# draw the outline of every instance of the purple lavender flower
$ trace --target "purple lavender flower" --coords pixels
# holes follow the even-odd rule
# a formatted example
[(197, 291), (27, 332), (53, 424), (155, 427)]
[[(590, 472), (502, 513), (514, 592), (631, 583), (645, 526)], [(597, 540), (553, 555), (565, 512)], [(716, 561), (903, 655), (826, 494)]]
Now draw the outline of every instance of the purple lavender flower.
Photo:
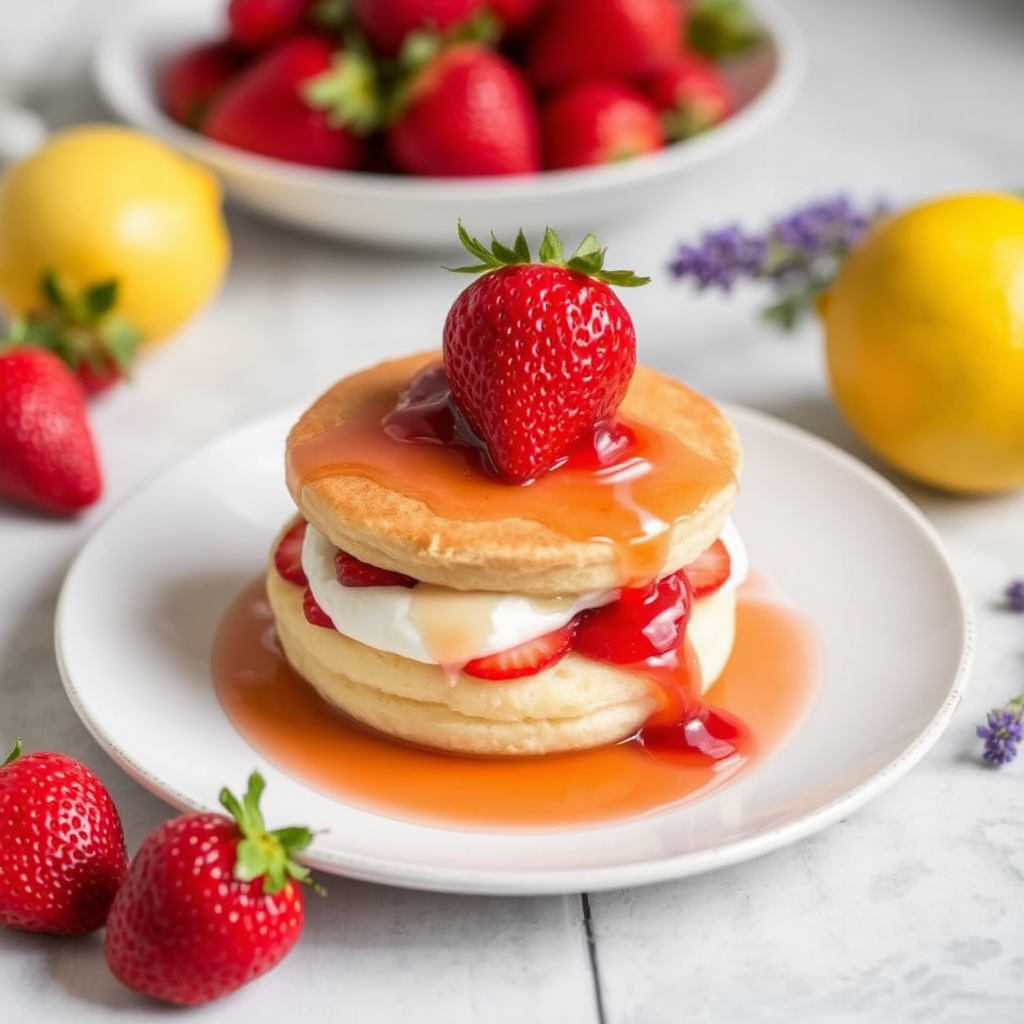
[(985, 741), (983, 756), (984, 760), (995, 767), (1010, 763), (1018, 754), (1018, 746), (1024, 737), (1024, 693), (1002, 706), (989, 711), (986, 724), (976, 728), (977, 736)]
[(670, 267), (674, 277), (693, 277), (699, 290), (714, 286), (728, 292), (739, 278), (746, 276), (756, 277), (764, 259), (767, 244), (764, 239), (744, 234), (738, 226), (730, 226), (719, 230), (705, 233), (698, 246), (681, 245)]
[(728, 293), (743, 278), (767, 283), (775, 300), (765, 310), (766, 317), (785, 328), (790, 328), (811, 308), (817, 295), (831, 283), (843, 259), (878, 219), (889, 211), (888, 205), (880, 202), (865, 210), (858, 210), (845, 195), (808, 204), (774, 221), (763, 234), (752, 234), (735, 225), (705, 233), (697, 245), (681, 244), (669, 266), (670, 272), (678, 279), (690, 278), (700, 291), (714, 286)]
[(1011, 582), (1005, 590), (1005, 594), (1007, 606), (1011, 611), (1018, 612), (1024, 612), (1024, 580), (1018, 579)]

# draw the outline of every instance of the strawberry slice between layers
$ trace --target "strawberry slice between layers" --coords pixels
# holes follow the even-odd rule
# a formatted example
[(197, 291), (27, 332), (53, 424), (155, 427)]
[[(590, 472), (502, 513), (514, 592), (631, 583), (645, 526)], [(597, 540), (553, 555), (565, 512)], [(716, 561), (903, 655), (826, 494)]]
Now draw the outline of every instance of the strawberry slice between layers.
[(704, 552), (686, 566), (683, 571), (688, 579), (694, 598), (704, 597), (718, 590), (729, 577), (731, 570), (731, 558), (728, 550), (722, 539), (716, 539)]
[(283, 579), (298, 586), (306, 586), (308, 581), (302, 566), (302, 551), (307, 525), (305, 519), (297, 518), (279, 540), (273, 555), (275, 569)]
[(400, 572), (386, 569), (364, 562), (347, 552), (339, 549), (335, 554), (334, 563), (337, 582), (343, 586), (356, 588), (397, 586), (411, 589), (417, 585), (417, 579)]
[(575, 620), (558, 629), (504, 651), (472, 660), (463, 667), (463, 673), (476, 678), (499, 681), (519, 678), (535, 674), (559, 661), (572, 647), (576, 629)]

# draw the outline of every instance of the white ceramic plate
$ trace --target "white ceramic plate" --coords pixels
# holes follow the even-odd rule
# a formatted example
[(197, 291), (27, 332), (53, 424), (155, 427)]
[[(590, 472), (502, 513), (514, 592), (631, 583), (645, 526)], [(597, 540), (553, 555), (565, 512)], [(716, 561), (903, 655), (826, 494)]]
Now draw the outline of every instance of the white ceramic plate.
[(57, 612), (55, 644), (66, 692), (85, 725), (127, 773), (177, 808), (215, 808), (220, 785), (241, 786), (253, 767), (265, 774), (267, 819), (305, 822), (319, 832), (306, 860), (325, 871), (412, 888), (477, 893), (533, 894), (624, 887), (699, 873), (765, 853), (835, 822), (899, 779), (935, 742), (960, 701), (971, 661), (973, 632), (969, 610), (933, 530), (916, 509), (885, 480), (837, 449), (787, 424), (740, 408), (729, 408), (746, 451), (743, 488), (736, 516), (754, 567), (815, 622), (824, 646), (825, 676), (811, 710), (793, 736), (768, 761), (711, 796), (680, 809), (611, 826), (542, 832), (445, 829), (375, 815), (319, 794), (265, 762), (229, 724), (214, 693), (209, 666), (212, 641), (222, 614), (245, 583), (262, 572), (270, 542), (293, 508), (283, 485), (283, 438), (295, 414), (283, 413), (230, 434), (161, 475), (115, 511), (84, 548), (66, 577)]
[(177, 125), (160, 112), (155, 93), (155, 70), (190, 43), (224, 34), (226, 0), (150, 0), (126, 6), (122, 17), (97, 48), (93, 67), (99, 91), (113, 112), (126, 122), (154, 134), (215, 170), (223, 179), (232, 198), (261, 213), (297, 227), (345, 239), (404, 248), (458, 249), (455, 227), (460, 217), (475, 234), (511, 238), (520, 227), (533, 235), (549, 224), (561, 230), (596, 230), (614, 220), (661, 208), (692, 174), (766, 129), (791, 104), (802, 78), (804, 60), (799, 35), (788, 17), (765, 0), (748, 0), (766, 30), (768, 42), (754, 58), (741, 60), (730, 74), (744, 106), (735, 116), (713, 130), (648, 157), (606, 167), (502, 178), (432, 179), (339, 172), (309, 168), (256, 156), (212, 142)]

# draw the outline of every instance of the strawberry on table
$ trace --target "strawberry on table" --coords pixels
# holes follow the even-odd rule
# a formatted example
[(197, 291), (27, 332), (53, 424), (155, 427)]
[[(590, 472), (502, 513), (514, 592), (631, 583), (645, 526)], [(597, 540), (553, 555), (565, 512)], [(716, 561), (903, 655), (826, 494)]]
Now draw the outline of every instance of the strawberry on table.
[(89, 423), (84, 390), (63, 361), (51, 352), (20, 343), (0, 349), (0, 497), (57, 514), (73, 514), (96, 502), (101, 495), (102, 483), (97, 453)]
[(52, 352), (63, 360), (77, 377), (87, 395), (92, 396), (107, 390), (127, 377), (133, 360), (142, 341), (141, 332), (117, 313), (118, 282), (114, 278), (88, 286), (78, 295), (73, 294), (57, 274), (51, 271), (44, 274), (41, 282), (39, 307), (11, 325), (9, 334), (12, 341), (40, 347)]
[(628, 80), (642, 76), (667, 61), (679, 46), (683, 31), (682, 5), (676, 0), (548, 0), (531, 28), (526, 42), (525, 59), (528, 75), (536, 88), (547, 91), (575, 82), (598, 77)]
[(291, 827), (268, 832), (258, 805), (265, 783), (257, 772), (252, 774), (241, 802), (225, 788), (219, 798), (228, 813), (189, 812), (161, 824), (148, 835), (135, 855), (109, 914), (103, 950), (110, 970), (124, 985), (151, 998), (180, 1005), (196, 1005), (221, 997), (266, 973), (282, 960), (298, 940), (304, 921), (303, 884), (311, 884), (308, 871), (291, 857), (310, 843), (313, 836), (307, 828)]
[(338, 169), (360, 168), (365, 156), (366, 137), (376, 126), (379, 114), (374, 65), (363, 53), (340, 46), (324, 33), (308, 32), (288, 38), (264, 53), (220, 91), (202, 123), (203, 134), (216, 141), (268, 157), (309, 165)]
[(589, 431), (613, 416), (624, 396), (636, 364), (635, 333), (630, 315), (610, 286), (638, 286), (649, 281), (630, 272), (604, 269), (604, 252), (594, 235), (587, 235), (571, 255), (564, 256), (560, 237), (548, 227), (539, 250), (539, 260), (535, 263), (521, 231), (511, 248), (494, 239), (489, 249), (459, 225), (459, 239), (478, 263), (455, 270), (482, 275), (459, 294), (448, 312), (443, 331), (443, 360), (455, 404), (484, 444), (497, 475), (509, 483), (524, 483), (551, 468)]
[(192, 47), (174, 56), (160, 71), (158, 85), (160, 106), (169, 117), (186, 127), (198, 130), (212, 101), (224, 86), (238, 74), (248, 61), (246, 55), (230, 42), (217, 40)]
[(544, 166), (548, 169), (562, 169), (611, 163), (658, 151), (666, 144), (659, 113), (649, 99), (627, 83), (612, 80), (596, 79), (571, 84), (541, 106), (541, 128)]
[(69, 936), (84, 935), (103, 926), (116, 892), (126, 873), (128, 861), (120, 816), (104, 784), (89, 768), (65, 754), (54, 752), (22, 753), (19, 741), (0, 769), (0, 924), (19, 929)]
[(692, 51), (681, 50), (668, 62), (641, 80), (638, 86), (660, 112), (666, 136), (670, 141), (678, 141), (692, 136), (717, 125), (736, 111), (736, 100), (724, 76), (713, 62)]
[(426, 176), (481, 176), (531, 173), (540, 170), (540, 141), (537, 109), (525, 79), (517, 67), (495, 50), (477, 43), (442, 44), (437, 54), (418, 67), (401, 89), (397, 109), (385, 131), (388, 150), (397, 166), (404, 172)]

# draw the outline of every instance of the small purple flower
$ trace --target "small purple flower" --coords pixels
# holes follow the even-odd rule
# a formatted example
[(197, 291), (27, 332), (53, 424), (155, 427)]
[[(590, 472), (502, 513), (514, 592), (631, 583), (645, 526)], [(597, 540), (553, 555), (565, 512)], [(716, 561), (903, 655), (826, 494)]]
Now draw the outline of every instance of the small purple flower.
[(1018, 612), (1024, 612), (1024, 580), (1018, 579), (1011, 582), (1007, 587), (1005, 591), (1005, 595), (1007, 606), (1011, 611)]
[(756, 237), (745, 235), (738, 226), (731, 226), (715, 231), (707, 232), (697, 246), (681, 245), (669, 269), (675, 277), (692, 277), (700, 290), (713, 286), (728, 292), (740, 277), (756, 275), (763, 261), (765, 253), (765, 240)]
[(846, 196), (839, 196), (810, 204), (774, 221), (763, 234), (752, 234), (734, 226), (705, 233), (697, 245), (681, 244), (669, 266), (670, 272), (678, 279), (690, 278), (700, 291), (713, 286), (727, 292), (742, 278), (767, 283), (774, 293), (774, 301), (765, 311), (766, 317), (787, 328), (792, 327), (813, 304), (815, 297), (831, 283), (843, 259), (876, 221), (888, 211), (888, 206), (880, 202), (868, 210), (858, 210)]
[(986, 725), (977, 726), (976, 735), (985, 741), (983, 756), (984, 760), (995, 767), (1010, 763), (1018, 754), (1018, 746), (1024, 738), (1024, 694), (1010, 701), (1006, 705), (992, 710), (988, 713)]

